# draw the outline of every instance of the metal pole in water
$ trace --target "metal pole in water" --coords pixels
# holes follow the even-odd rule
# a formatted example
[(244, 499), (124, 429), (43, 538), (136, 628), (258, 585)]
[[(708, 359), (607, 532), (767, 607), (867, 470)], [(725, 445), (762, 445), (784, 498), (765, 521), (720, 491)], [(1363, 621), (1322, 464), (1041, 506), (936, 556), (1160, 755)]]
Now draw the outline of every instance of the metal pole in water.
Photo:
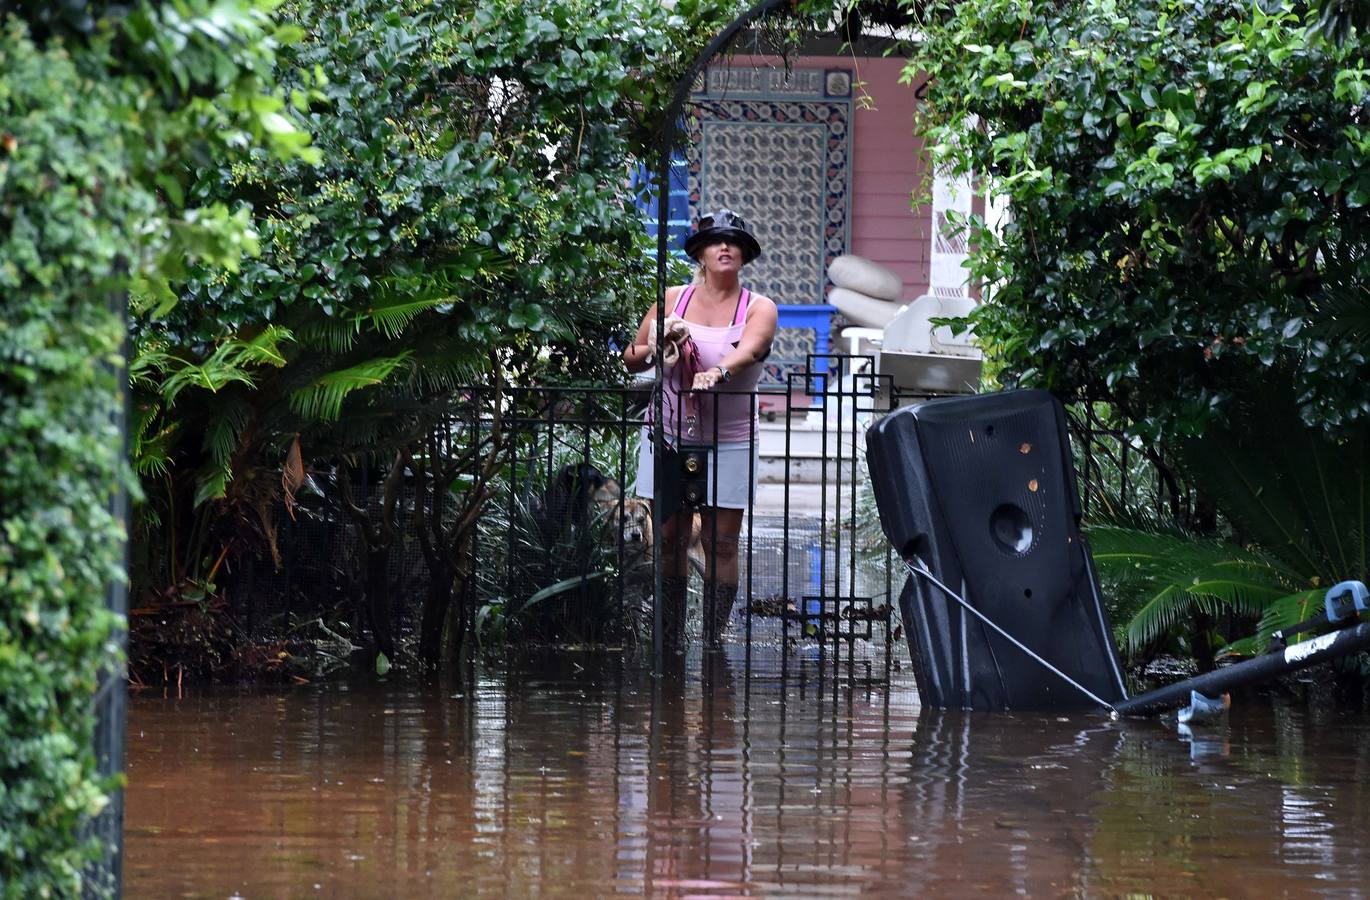
[(1115, 707), (1120, 715), (1141, 716), (1188, 705), (1191, 690), (1210, 697), (1216, 697), (1233, 688), (1256, 684), (1296, 670), (1370, 648), (1370, 622), (1363, 622), (1288, 647), (1281, 651), (1274, 652), (1148, 692), (1118, 703)]

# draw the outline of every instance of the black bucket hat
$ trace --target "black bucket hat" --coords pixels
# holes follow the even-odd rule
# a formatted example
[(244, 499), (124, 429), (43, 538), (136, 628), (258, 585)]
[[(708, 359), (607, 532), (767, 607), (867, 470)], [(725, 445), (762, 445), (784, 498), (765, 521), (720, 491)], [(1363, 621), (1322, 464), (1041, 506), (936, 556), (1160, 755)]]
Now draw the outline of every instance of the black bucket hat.
[(684, 242), (684, 250), (691, 258), (698, 259), (698, 255), (706, 246), (725, 239), (741, 247), (744, 257), (744, 264), (757, 259), (762, 253), (758, 242), (748, 229), (743, 219), (731, 210), (721, 208), (712, 214), (700, 218), (695, 231), (688, 235)]

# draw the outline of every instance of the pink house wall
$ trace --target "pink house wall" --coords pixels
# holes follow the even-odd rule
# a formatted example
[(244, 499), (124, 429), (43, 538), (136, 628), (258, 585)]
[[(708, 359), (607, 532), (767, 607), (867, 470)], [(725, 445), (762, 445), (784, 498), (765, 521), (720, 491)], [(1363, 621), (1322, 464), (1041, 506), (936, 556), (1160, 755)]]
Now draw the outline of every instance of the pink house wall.
[[(922, 140), (913, 134), (913, 118), (917, 103), (913, 86), (898, 83), (905, 62), (898, 58), (873, 58), (842, 56), (805, 56), (794, 62), (799, 68), (838, 68), (850, 70), (859, 86), (854, 116), (851, 190), (851, 253), (872, 259), (894, 270), (904, 280), (903, 299), (908, 301), (927, 291), (929, 283), (931, 212), (929, 205), (913, 210), (910, 200), (922, 177)], [(783, 66), (779, 59), (739, 55), (716, 63), (737, 66)], [(870, 102), (860, 102), (862, 91)]]

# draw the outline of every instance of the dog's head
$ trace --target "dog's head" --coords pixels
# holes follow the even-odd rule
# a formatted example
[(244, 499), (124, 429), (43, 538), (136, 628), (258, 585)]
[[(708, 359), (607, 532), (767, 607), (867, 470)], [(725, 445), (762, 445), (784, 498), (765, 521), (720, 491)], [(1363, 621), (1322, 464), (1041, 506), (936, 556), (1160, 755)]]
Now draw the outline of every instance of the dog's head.
[(620, 534), (626, 553), (639, 552), (652, 546), (652, 517), (649, 502), (639, 498), (627, 498), (622, 501), (622, 508), (616, 500), (609, 511), (611, 526), (611, 534), (617, 539)]

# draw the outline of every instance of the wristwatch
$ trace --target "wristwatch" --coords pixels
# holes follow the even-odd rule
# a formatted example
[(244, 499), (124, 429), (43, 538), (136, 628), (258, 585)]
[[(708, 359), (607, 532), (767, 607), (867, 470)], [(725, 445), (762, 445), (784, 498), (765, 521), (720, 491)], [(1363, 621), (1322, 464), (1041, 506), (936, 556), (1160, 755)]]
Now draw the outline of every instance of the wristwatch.
[(730, 370), (726, 367), (722, 365), (717, 365), (713, 367), (720, 372), (720, 381), (725, 383), (729, 381), (732, 376)]

